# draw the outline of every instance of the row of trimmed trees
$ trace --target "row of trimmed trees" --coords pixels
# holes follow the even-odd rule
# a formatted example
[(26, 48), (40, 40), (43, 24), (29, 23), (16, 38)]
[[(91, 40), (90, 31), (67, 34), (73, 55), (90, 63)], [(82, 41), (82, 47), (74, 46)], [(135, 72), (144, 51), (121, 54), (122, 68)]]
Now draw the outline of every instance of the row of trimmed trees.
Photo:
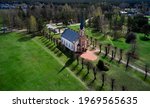
[[(111, 61), (115, 59), (117, 60), (119, 64), (120, 64), (123, 59), (123, 55), (126, 54), (126, 66), (125, 64), (126, 70), (129, 66), (129, 62), (130, 63), (132, 59), (137, 59), (138, 57), (137, 53), (136, 52), (137, 48), (136, 47), (136, 42), (135, 38), (136, 40), (136, 36), (135, 34), (131, 32), (132, 33), (129, 33), (126, 39), (127, 43), (131, 44), (131, 47), (129, 51), (125, 53), (126, 52), (122, 51), (124, 50), (116, 47), (111, 46), (111, 44), (104, 45), (98, 42), (98, 40), (91, 37), (89, 39), (91, 45), (96, 48), (96, 46), (99, 47), (100, 51), (99, 54), (102, 53), (104, 53), (104, 57), (108, 57), (112, 59), (109, 60)], [(142, 68), (143, 66), (143, 70), (145, 70), (145, 77), (144, 79), (145, 81), (148, 75), (148, 64), (145, 64), (145, 67), (143, 64)]]

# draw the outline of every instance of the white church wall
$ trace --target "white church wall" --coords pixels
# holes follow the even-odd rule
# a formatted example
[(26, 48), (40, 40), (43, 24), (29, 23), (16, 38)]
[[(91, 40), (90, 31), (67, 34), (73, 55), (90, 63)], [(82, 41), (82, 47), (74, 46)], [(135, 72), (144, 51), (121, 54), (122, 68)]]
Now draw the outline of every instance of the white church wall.
[(77, 47), (79, 43), (79, 41), (76, 41), (74, 45), (75, 46), (74, 49), (76, 53), (77, 51)]
[(62, 37), (61, 40), (62, 44), (66, 46), (66, 47), (72, 51), (75, 51), (74, 46), (74, 44)]

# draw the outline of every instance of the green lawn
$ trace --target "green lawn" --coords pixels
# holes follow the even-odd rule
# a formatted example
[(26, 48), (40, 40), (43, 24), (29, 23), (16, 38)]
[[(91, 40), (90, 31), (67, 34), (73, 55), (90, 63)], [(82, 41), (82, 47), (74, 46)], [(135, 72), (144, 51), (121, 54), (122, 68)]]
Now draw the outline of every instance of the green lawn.
[[(102, 84), (101, 77), (101, 73), (98, 73), (96, 81), (94, 83), (90, 84), (93, 79), (93, 72), (91, 69), (89, 74), (85, 77), (87, 70), (84, 65), (84, 69), (81, 69), (81, 65), (77, 65), (77, 60), (72, 61), (60, 51), (57, 48), (54, 44), (43, 37), (39, 37), (31, 38), (19, 33), (11, 33), (4, 35), (0, 35), (0, 90), (87, 90), (85, 83), (89, 88), (87, 89), (96, 90), (100, 90), (101, 84)], [(115, 62), (109, 62), (109, 59), (103, 59), (102, 55), (100, 55), (100, 59), (102, 59), (109, 67), (109, 71), (105, 72), (106, 77), (105, 84), (102, 90), (111, 90), (111, 78), (115, 78), (115, 85), (114, 90), (121, 90), (121, 86), (125, 86), (129, 90), (150, 90), (150, 77), (144, 82), (143, 79), (144, 75), (129, 68), (126, 72), (124, 65), (119, 65)], [(60, 73), (60, 70), (65, 66), (63, 65), (68, 64), (68, 68), (64, 68)], [(61, 53), (61, 56), (58, 54)]]
[(45, 91), (54, 90), (87, 90), (87, 89), (83, 82), (79, 79), (67, 69), (64, 69), (60, 74), (59, 72), (62, 68), (64, 66), (60, 60), (56, 59), (55, 55), (48, 50), (47, 50), (41, 47), (43, 46), (38, 45), (37, 39), (35, 38), (31, 38), (20, 33), (8, 33), (10, 34), (0, 35), (0, 90), (47, 90)]

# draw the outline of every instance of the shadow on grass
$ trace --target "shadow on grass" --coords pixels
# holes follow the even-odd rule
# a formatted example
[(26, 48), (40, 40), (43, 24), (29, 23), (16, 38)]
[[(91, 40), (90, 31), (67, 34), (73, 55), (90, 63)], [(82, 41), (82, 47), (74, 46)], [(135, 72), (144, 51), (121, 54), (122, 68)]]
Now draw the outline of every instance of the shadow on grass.
[(10, 33), (11, 35), (11, 32), (7, 32), (5, 33), (0, 33), (0, 36), (9, 36)]
[(83, 69), (81, 68), (76, 74), (78, 77), (79, 75), (82, 71)]
[(71, 70), (73, 71), (77, 68), (78, 64), (76, 64)]
[(58, 74), (62, 72), (65, 68), (69, 67), (74, 61), (74, 59), (69, 59), (62, 68), (58, 73)]
[(150, 38), (146, 37), (147, 36), (144, 36), (140, 37), (140, 40), (145, 41), (150, 41)]
[(85, 81), (89, 73), (90, 72), (87, 72), (82, 79)]
[(20, 42), (25, 42), (30, 40), (34, 37), (29, 36), (25, 36), (20, 38), (17, 40)]
[(59, 57), (63, 56), (62, 55), (62, 52), (60, 52), (56, 55)]
[(103, 82), (99, 89), (101, 92), (104, 88), (104, 84)]
[(93, 82), (94, 83), (96, 79), (95, 77), (88, 85), (88, 86), (92, 86)]

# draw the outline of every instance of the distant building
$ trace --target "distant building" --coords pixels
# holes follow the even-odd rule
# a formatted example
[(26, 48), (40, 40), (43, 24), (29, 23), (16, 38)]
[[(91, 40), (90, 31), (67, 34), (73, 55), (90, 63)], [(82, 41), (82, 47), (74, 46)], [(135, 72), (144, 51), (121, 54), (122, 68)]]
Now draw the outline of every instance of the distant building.
[(72, 51), (75, 52), (85, 52), (87, 49), (88, 44), (88, 40), (84, 33), (84, 22), (82, 19), (80, 26), (80, 28), (79, 33), (73, 30), (69, 29), (67, 29), (62, 33), (61, 38), (61, 43), (66, 47)]

